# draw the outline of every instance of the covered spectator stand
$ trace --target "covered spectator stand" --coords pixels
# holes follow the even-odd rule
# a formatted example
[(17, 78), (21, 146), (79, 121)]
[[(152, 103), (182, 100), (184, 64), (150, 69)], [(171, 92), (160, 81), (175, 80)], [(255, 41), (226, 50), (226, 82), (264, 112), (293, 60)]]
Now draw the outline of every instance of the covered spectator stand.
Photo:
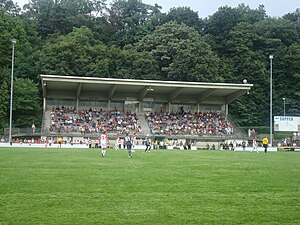
[[(55, 135), (50, 129), (51, 123), (51, 113), (55, 107), (76, 112), (76, 114), (86, 112), (92, 112), (97, 114), (108, 113), (107, 118), (116, 121), (115, 117), (127, 117), (121, 121), (127, 120), (138, 121), (138, 125), (134, 125), (132, 132), (136, 132), (138, 136), (153, 135), (145, 116), (148, 112), (165, 113), (177, 112), (180, 113), (188, 112), (192, 114), (202, 112), (221, 112), (226, 118), (228, 114), (228, 105), (242, 95), (250, 91), (252, 84), (244, 83), (237, 84), (227, 83), (213, 83), (191, 82), (171, 81), (149, 80), (120, 79), (72, 76), (47, 75), (40, 75), (41, 82), (43, 90), (43, 110), (44, 114), (43, 125), (43, 130), (50, 130), (46, 136)], [(68, 130), (66, 137), (83, 136), (96, 137), (97, 134), (85, 133), (81, 130)], [(118, 130), (114, 133), (118, 134)]]

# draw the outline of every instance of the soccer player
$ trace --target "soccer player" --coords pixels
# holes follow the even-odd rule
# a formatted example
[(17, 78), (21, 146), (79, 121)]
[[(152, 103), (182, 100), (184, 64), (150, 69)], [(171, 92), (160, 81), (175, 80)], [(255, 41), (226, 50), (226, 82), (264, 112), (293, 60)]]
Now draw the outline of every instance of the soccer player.
[(253, 139), (253, 147), (252, 151), (255, 150), (256, 150), (257, 153), (260, 153), (258, 151), (257, 142), (256, 135)]
[(246, 149), (246, 144), (245, 140), (242, 141), (242, 146), (244, 152)]
[(131, 152), (132, 144), (132, 140), (130, 136), (129, 137), (129, 133), (126, 133), (125, 139), (124, 139), (127, 149), (129, 158), (132, 158), (132, 150)]
[(269, 141), (266, 135), (262, 140), (263, 146), (265, 148), (264, 152), (267, 153), (267, 150)]
[(108, 141), (108, 134), (107, 136), (106, 131), (102, 131), (104, 132), (100, 135), (100, 140), (101, 150), (102, 148), (101, 153), (102, 157), (105, 157), (106, 154), (106, 150)]
[(145, 152), (150, 152), (151, 146), (151, 141), (149, 137), (146, 137), (145, 142), (146, 147)]
[(119, 143), (120, 139), (119, 136), (117, 136), (115, 142), (115, 150), (119, 150)]
[(132, 152), (134, 152), (135, 145), (136, 141), (136, 133), (134, 133), (131, 138), (132, 144)]

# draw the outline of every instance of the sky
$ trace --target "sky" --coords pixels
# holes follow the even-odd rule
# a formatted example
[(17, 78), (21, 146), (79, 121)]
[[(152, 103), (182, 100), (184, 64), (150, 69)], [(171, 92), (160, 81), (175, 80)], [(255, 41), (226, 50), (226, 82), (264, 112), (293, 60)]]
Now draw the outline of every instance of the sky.
[[(250, 6), (251, 10), (252, 9), (258, 8), (259, 5), (264, 4), (267, 15), (274, 17), (280, 17), (290, 12), (294, 12), (298, 8), (300, 8), (300, 0), (142, 0), (142, 2), (148, 4), (153, 5), (156, 3), (162, 7), (162, 11), (165, 12), (169, 11), (169, 9), (174, 7), (185, 6), (190, 7), (194, 11), (198, 12), (199, 17), (203, 18), (213, 14), (217, 11), (219, 7), (227, 5), (227, 6), (236, 7), (240, 4), (243, 3)], [(22, 6), (30, 1), (29, 0), (12, 0)], [(107, 0), (107, 3), (112, 2), (112, 0)]]

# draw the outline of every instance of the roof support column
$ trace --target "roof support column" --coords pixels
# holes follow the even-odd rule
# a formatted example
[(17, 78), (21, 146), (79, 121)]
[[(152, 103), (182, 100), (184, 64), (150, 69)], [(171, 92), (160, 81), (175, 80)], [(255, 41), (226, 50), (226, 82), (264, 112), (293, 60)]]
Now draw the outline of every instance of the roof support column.
[(46, 110), (47, 104), (46, 105), (47, 101), (46, 103), (47, 91), (47, 84), (45, 81), (43, 84), (43, 112), (47, 111)]
[(198, 101), (197, 103), (197, 111), (199, 114), (200, 110), (200, 105)]
[(46, 103), (46, 97), (43, 97), (43, 111), (45, 114), (47, 104)]
[(225, 104), (225, 114), (227, 118), (228, 116), (228, 104)]
[(170, 114), (171, 108), (171, 102), (169, 100), (168, 105), (168, 111)]

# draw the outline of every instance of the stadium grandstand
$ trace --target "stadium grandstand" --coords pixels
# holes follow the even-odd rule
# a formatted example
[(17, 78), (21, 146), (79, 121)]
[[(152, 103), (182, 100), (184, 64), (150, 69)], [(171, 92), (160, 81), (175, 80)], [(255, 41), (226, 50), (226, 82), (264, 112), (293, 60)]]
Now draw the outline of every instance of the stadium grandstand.
[(55, 141), (61, 136), (65, 142), (78, 143), (97, 140), (102, 131), (107, 131), (112, 142), (118, 137), (122, 137), (127, 132), (136, 135), (138, 141), (142, 142), (145, 137), (165, 143), (175, 143), (179, 145), (187, 142), (192, 142), (194, 146), (199, 146), (211, 139), (216, 143), (223, 140), (236, 139), (243, 139), (246, 135), (229, 119), (228, 105), (236, 99), (250, 90), (253, 85), (246, 83), (237, 84), (221, 83), (211, 83), (168, 81), (123, 79), (85, 77), (50, 75), (40, 75), (43, 92), (43, 120), (41, 129), (36, 128), (36, 135), (40, 135), (41, 139)]

